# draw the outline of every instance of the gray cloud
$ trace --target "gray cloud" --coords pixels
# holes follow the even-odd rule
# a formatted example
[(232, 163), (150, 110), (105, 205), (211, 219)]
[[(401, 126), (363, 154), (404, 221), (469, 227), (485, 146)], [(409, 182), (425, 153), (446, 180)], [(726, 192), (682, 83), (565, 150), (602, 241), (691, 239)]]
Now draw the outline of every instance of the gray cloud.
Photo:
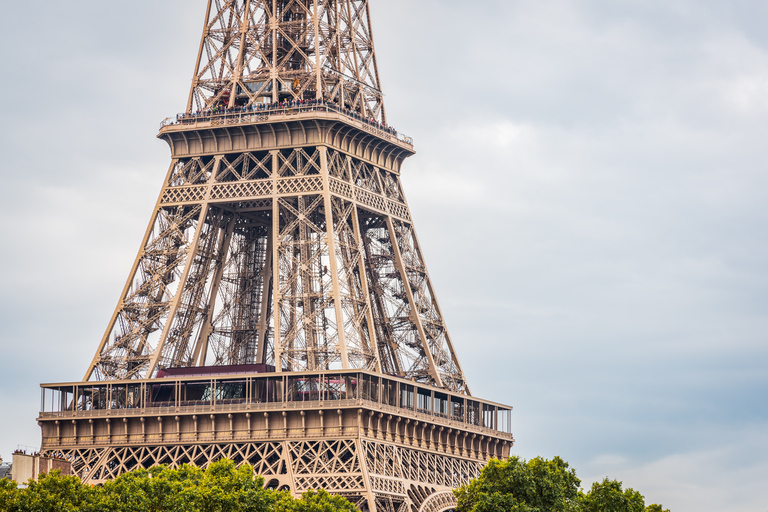
[[(578, 469), (586, 485), (609, 474), (675, 511), (762, 511), (768, 419), (765, 333), (768, 322), (767, 173), (768, 39), (762, 26), (768, 7), (749, 2), (549, 1), (390, 1), (373, 3), (374, 30), (390, 122), (415, 138), (419, 153), (406, 164), (403, 178), (430, 272), (474, 394), (515, 405), (517, 452), (527, 457), (561, 455)], [(0, 303), (0, 375), (0, 410), (10, 412), (0, 431), (0, 454), (8, 455), (16, 444), (39, 444), (35, 423), (39, 382), (79, 380), (92, 356), (133, 259), (168, 164), (168, 150), (153, 136), (161, 119), (184, 107), (205, 2), (168, 0), (159, 4), (36, 3), (41, 38), (28, 38), (28, 25), (16, 24), (1, 36), (6, 47), (22, 48), (10, 56), (9, 70), (25, 78), (0, 84), (6, 103), (0, 134), (4, 179)], [(30, 6), (10, 7), (11, 18), (26, 19)]]

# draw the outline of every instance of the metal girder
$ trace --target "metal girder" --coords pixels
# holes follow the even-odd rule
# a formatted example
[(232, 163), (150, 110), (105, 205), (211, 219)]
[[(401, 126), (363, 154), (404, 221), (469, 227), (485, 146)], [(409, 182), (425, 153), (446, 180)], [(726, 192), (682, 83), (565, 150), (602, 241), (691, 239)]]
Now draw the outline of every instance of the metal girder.
[(435, 295), (400, 180), (402, 160), (413, 154), (413, 141), (387, 126), (373, 42), (368, 0), (209, 0), (186, 113), (164, 122), (159, 135), (171, 148), (172, 160), (128, 280), (83, 381), (69, 386), (47, 385), (59, 410), (42, 412), (43, 453), (67, 457), (80, 477), (94, 485), (136, 468), (160, 464), (205, 466), (223, 457), (254, 465), (270, 487), (290, 490), (295, 496), (318, 487), (349, 498), (359, 509), (371, 512), (446, 512), (456, 505), (451, 489), (471, 481), (491, 457), (506, 457), (514, 440), (509, 430), (511, 409), (472, 397)]
[(209, 0), (204, 29), (187, 106), (187, 113), (218, 108), (284, 100), (317, 99), (337, 102), (366, 117), (386, 122), (385, 114), (372, 34), (368, 0)]
[(125, 292), (88, 375), (97, 380), (152, 377), (160, 367), (263, 363), (277, 366), (277, 372), (350, 368), (379, 370), (469, 394), (469, 390), (438, 305), (402, 191), (399, 175), (326, 145), (194, 157), (175, 160), (161, 193), (159, 204)]

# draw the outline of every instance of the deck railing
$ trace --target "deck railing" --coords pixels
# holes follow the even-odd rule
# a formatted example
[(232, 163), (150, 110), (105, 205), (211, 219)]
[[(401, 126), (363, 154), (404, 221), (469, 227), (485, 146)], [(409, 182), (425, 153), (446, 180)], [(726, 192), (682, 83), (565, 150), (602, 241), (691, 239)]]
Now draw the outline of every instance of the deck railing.
[[(41, 419), (111, 416), (135, 416), (177, 413), (187, 413), (285, 410), (309, 408), (346, 408), (364, 405), (383, 411), (399, 412), (404, 411), (416, 418), (433, 418), (449, 424), (461, 424), (496, 432), (511, 433), (511, 408), (472, 397), (439, 391), (428, 385), (417, 384), (393, 377), (351, 370), (342, 370), (338, 372), (318, 373), (256, 373), (236, 375), (217, 375), (186, 377), (169, 377), (135, 381), (93, 382), (42, 385)], [(447, 414), (441, 405), (448, 397), (452, 404), (451, 414)]]
[(311, 112), (322, 113), (336, 113), (355, 124), (360, 125), (365, 129), (384, 139), (395, 140), (413, 147), (413, 139), (399, 132), (395, 129), (373, 120), (368, 119), (355, 112), (343, 108), (333, 103), (281, 103), (279, 104), (264, 104), (226, 109), (208, 110), (195, 113), (180, 113), (173, 117), (168, 117), (161, 122), (160, 129), (170, 126), (197, 126), (205, 124), (212, 126), (246, 124), (269, 121), (273, 116), (288, 116)]

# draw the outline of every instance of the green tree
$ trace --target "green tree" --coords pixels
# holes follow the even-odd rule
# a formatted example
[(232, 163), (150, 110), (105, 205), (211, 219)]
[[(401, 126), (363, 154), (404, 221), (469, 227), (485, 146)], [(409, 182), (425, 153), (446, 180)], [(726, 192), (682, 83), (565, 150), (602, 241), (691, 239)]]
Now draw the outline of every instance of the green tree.
[(482, 471), (480, 476), (468, 484), (454, 491), (458, 502), (457, 512), (567, 512), (576, 510), (580, 481), (576, 476), (575, 470), (559, 457), (549, 460), (538, 457), (527, 462), (518, 457), (512, 457), (506, 461), (492, 459)]
[(18, 494), (16, 482), (6, 479), (0, 479), (0, 511), (13, 511), (17, 509), (16, 501)]
[(308, 491), (304, 493), (300, 499), (292, 499), (288, 493), (282, 493), (279, 500), (271, 511), (274, 512), (358, 512), (354, 505), (344, 498), (339, 496), (332, 495), (322, 489), (318, 491)]
[(163, 466), (154, 467), (149, 470), (139, 469), (125, 473), (114, 480), (108, 481), (100, 488), (98, 509), (119, 512), (195, 512), (200, 509), (199, 485), (203, 478), (203, 472), (197, 467), (185, 465), (176, 470)]
[[(186, 464), (177, 469), (162, 466), (128, 472), (98, 488), (85, 485), (76, 477), (63, 476), (57, 471), (41, 476), (37, 482), (30, 481), (26, 489), (17, 489), (15, 482), (0, 479), (0, 512), (356, 512), (355, 507), (344, 498), (332, 495), (323, 490), (306, 492), (300, 499), (293, 499), (289, 493), (265, 490), (263, 477), (254, 477), (252, 466), (245, 464), (238, 468), (231, 460), (220, 460), (204, 470)], [(505, 461), (491, 460), (476, 479), (454, 492), (458, 501), (457, 512), (670, 512), (657, 504), (645, 507), (643, 495), (630, 488), (622, 489), (622, 482), (608, 479), (594, 483), (588, 493), (579, 492), (580, 481), (567, 463), (558, 457), (548, 460), (539, 457), (526, 461), (516, 456)]]
[(201, 505), (200, 512), (269, 512), (278, 498), (274, 491), (263, 489), (264, 479), (260, 477), (254, 477), (253, 468), (247, 463), (238, 468), (231, 460), (224, 459), (210, 465), (204, 474), (200, 489)]
[(589, 492), (581, 497), (580, 512), (645, 512), (645, 508), (644, 497), (638, 492), (630, 488), (622, 491), (622, 482), (606, 478), (601, 482), (595, 482)]
[(16, 495), (8, 512), (91, 512), (98, 491), (92, 487), (84, 485), (76, 476), (62, 476), (59, 470), (55, 470), (48, 474), (41, 474), (38, 481), (30, 480), (26, 489), (17, 490)]
[(76, 477), (64, 477), (57, 471), (41, 476), (37, 482), (30, 481), (27, 489), (17, 489), (15, 482), (0, 479), (0, 512), (357, 512), (355, 507), (344, 498), (332, 495), (323, 490), (306, 492), (301, 499), (293, 499), (289, 493), (263, 489), (264, 478), (254, 476), (252, 465), (245, 464), (238, 468), (232, 460), (222, 460), (211, 464), (205, 471), (190, 465), (184, 465), (177, 469), (161, 466), (127, 472), (99, 487), (86, 486)]
[(120, 512), (269, 512), (278, 498), (277, 492), (263, 489), (264, 480), (260, 477), (254, 477), (252, 467), (246, 464), (238, 468), (233, 461), (225, 459), (212, 464), (204, 471), (194, 466), (184, 465), (177, 469), (172, 469), (165, 466), (157, 466), (148, 470), (140, 469), (126, 473), (114, 480), (105, 483), (101, 490), (99, 509)]

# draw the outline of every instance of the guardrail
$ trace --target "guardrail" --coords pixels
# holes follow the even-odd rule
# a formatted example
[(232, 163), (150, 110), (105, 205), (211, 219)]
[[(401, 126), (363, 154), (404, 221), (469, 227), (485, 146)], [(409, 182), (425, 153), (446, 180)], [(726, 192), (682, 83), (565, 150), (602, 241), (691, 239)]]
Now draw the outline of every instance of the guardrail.
[(429, 385), (364, 370), (347, 369), (335, 371), (227, 374), (103, 382), (62, 383), (41, 385), (41, 419), (111, 416), (129, 416), (151, 414), (248, 411), (253, 410), (356, 407), (365, 403), (372, 407), (397, 413), (407, 410), (409, 415), (428, 418), (439, 418), (444, 422), (457, 422), (511, 434), (511, 407), (486, 401)]
[(365, 407), (370, 410), (377, 410), (398, 415), (406, 415), (423, 422), (440, 422), (449, 427), (459, 429), (467, 429), (490, 435), (511, 435), (511, 430), (480, 425), (457, 416), (449, 417), (445, 415), (415, 408), (393, 406), (370, 400), (360, 399), (331, 401), (277, 402), (244, 402), (237, 404), (221, 404), (210, 402), (205, 405), (170, 407), (142, 407), (122, 409), (103, 409), (84, 411), (78, 410), (74, 411), (44, 412), (39, 413), (39, 419), (43, 420), (64, 419), (68, 420), (121, 417), (148, 417), (187, 414), (203, 414), (243, 412), (280, 412), (288, 410), (327, 409), (339, 409)]
[(399, 132), (393, 128), (385, 126), (378, 122), (370, 120), (352, 111), (344, 109), (333, 103), (321, 103), (319, 104), (281, 104), (277, 105), (269, 104), (240, 107), (217, 111), (208, 111), (197, 113), (180, 113), (173, 117), (167, 117), (161, 122), (160, 129), (170, 126), (181, 125), (196, 125), (208, 122), (214, 125), (251, 123), (268, 121), (271, 116), (278, 116), (293, 115), (308, 112), (315, 112), (336, 113), (363, 126), (368, 131), (372, 131), (379, 136), (392, 139), (413, 146), (413, 139)]

